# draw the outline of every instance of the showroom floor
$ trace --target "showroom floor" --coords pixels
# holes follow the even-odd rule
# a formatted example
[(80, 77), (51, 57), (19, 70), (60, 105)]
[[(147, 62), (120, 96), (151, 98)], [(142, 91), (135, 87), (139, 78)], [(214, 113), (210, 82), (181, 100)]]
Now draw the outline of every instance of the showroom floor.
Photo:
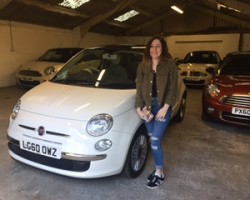
[(133, 179), (126, 178), (121, 175), (105, 178), (85, 180), (87, 179), (75, 179), (62, 176), (36, 169), (12, 160), (8, 154), (6, 134), (9, 115), (17, 99), (27, 91), (14, 87), (0, 88), (0, 156), (1, 160), (0, 165), (0, 200), (82, 200), (88, 199), (95, 200), (105, 199), (110, 200), (156, 200), (250, 200), (250, 133), (249, 128), (238, 127), (212, 122), (205, 122), (201, 121), (201, 89), (188, 88), (188, 96), (186, 114), (184, 121), (178, 124), (171, 123), (164, 139), (165, 163), (166, 163), (165, 170), (166, 181), (158, 188), (153, 190), (146, 188), (146, 178), (153, 168), (153, 163), (150, 155), (146, 168), (140, 177)]

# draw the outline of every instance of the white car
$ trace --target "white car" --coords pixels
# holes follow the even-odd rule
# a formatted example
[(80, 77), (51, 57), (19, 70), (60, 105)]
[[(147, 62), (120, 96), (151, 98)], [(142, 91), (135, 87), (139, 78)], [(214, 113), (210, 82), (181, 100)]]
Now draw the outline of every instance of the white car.
[(16, 81), (18, 85), (26, 87), (33, 87), (45, 81), (47, 81), (54, 77), (54, 76), (70, 58), (83, 49), (81, 48), (53, 48), (55, 49), (50, 49), (45, 52), (38, 60), (29, 62), (24, 64), (20, 65), (16, 73)]
[(203, 86), (207, 84), (211, 78), (212, 74), (212, 71), (218, 69), (219, 65), (221, 61), (219, 54), (215, 51), (194, 51), (188, 53), (183, 60), (178, 66), (182, 77), (185, 84), (188, 85), (198, 85)]
[[(31, 89), (20, 98), (15, 106), (11, 115), (8, 130), (8, 140), (9, 154), (13, 159), (44, 170), (67, 176), (81, 178), (94, 178), (114, 175), (122, 172), (129, 177), (135, 178), (141, 173), (147, 160), (148, 138), (143, 122), (138, 116), (135, 109), (135, 97), (136, 93), (135, 84), (136, 74), (138, 65), (141, 61), (143, 54), (140, 49), (130, 45), (107, 45), (107, 46), (85, 49), (67, 62), (54, 78)], [(187, 93), (186, 87), (181, 78), (179, 78), (178, 99), (173, 109), (173, 117), (180, 122), (184, 117)]]

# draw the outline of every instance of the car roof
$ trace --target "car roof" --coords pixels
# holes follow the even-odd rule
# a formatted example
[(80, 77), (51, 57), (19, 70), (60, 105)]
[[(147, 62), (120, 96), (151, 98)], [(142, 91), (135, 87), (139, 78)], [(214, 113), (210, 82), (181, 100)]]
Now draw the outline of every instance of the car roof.
[(227, 56), (232, 55), (245, 55), (250, 54), (250, 51), (234, 51), (236, 52), (231, 52), (227, 54)]
[(62, 48), (51, 48), (47, 50), (79, 50), (79, 51), (84, 49), (85, 48), (75, 47), (66, 47)]
[(197, 50), (189, 52), (190, 53), (219, 53), (217, 51), (213, 50)]
[(104, 45), (93, 47), (88, 48), (91, 49), (101, 48), (110, 49), (124, 49), (133, 50), (140, 49), (144, 50), (146, 47), (144, 45), (140, 45), (126, 44), (114, 44), (112, 45)]

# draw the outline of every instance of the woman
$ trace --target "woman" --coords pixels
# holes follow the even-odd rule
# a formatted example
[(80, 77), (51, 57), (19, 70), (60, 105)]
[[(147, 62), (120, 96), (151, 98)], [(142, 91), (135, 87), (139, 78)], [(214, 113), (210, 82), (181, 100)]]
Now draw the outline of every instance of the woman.
[(178, 69), (174, 61), (168, 51), (167, 45), (163, 37), (159, 36), (154, 36), (147, 43), (143, 61), (138, 67), (136, 83), (136, 87), (137, 91), (136, 96), (136, 110), (140, 118), (144, 120), (151, 143), (151, 148), (155, 164), (155, 169), (149, 176), (147, 186), (149, 188), (155, 188), (161, 184), (164, 180), (163, 166), (163, 151), (161, 145), (163, 136), (170, 121), (173, 106), (176, 98), (177, 90)]

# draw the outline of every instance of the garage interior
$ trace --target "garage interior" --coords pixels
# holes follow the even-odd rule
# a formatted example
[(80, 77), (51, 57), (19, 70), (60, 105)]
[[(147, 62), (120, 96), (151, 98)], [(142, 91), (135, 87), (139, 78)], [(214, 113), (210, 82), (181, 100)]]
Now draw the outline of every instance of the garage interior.
[[(16, 86), (15, 73), (20, 65), (28, 61), (37, 59), (43, 52), (50, 48), (61, 47), (80, 47), (84, 48), (108, 44), (145, 44), (152, 35), (163, 35), (167, 42), (169, 50), (174, 58), (183, 58), (187, 52), (194, 50), (217, 50), (222, 58), (228, 53), (234, 51), (250, 51), (250, 0), (159, 0), (155, 1), (143, 0), (92, 0), (75, 9), (62, 6), (62, 0), (0, 0), (0, 36), (1, 40), (0, 51), (1, 55), (0, 66), (0, 147), (1, 153), (0, 176), (0, 200), (29, 199), (50, 200), (61, 199), (136, 199), (203, 200), (225, 199), (230, 200), (246, 200), (250, 199), (249, 187), (250, 183), (250, 141), (249, 128), (213, 122), (205, 122), (201, 120), (201, 88), (188, 88), (188, 95), (186, 112), (184, 121), (179, 124), (171, 123), (164, 139), (165, 166), (166, 182), (158, 189), (152, 191), (146, 188), (146, 178), (151, 171), (153, 164), (151, 156), (142, 175), (135, 179), (127, 179), (120, 175), (99, 179), (83, 180), (70, 178), (39, 170), (15, 161), (10, 158), (8, 151), (6, 133), (8, 126), (10, 113), (16, 102), (27, 90), (22, 90)], [(132, 10), (139, 12), (135, 16), (123, 22), (115, 20), (121, 15)], [(185, 12), (181, 14), (170, 8), (174, 5), (177, 6)]]

